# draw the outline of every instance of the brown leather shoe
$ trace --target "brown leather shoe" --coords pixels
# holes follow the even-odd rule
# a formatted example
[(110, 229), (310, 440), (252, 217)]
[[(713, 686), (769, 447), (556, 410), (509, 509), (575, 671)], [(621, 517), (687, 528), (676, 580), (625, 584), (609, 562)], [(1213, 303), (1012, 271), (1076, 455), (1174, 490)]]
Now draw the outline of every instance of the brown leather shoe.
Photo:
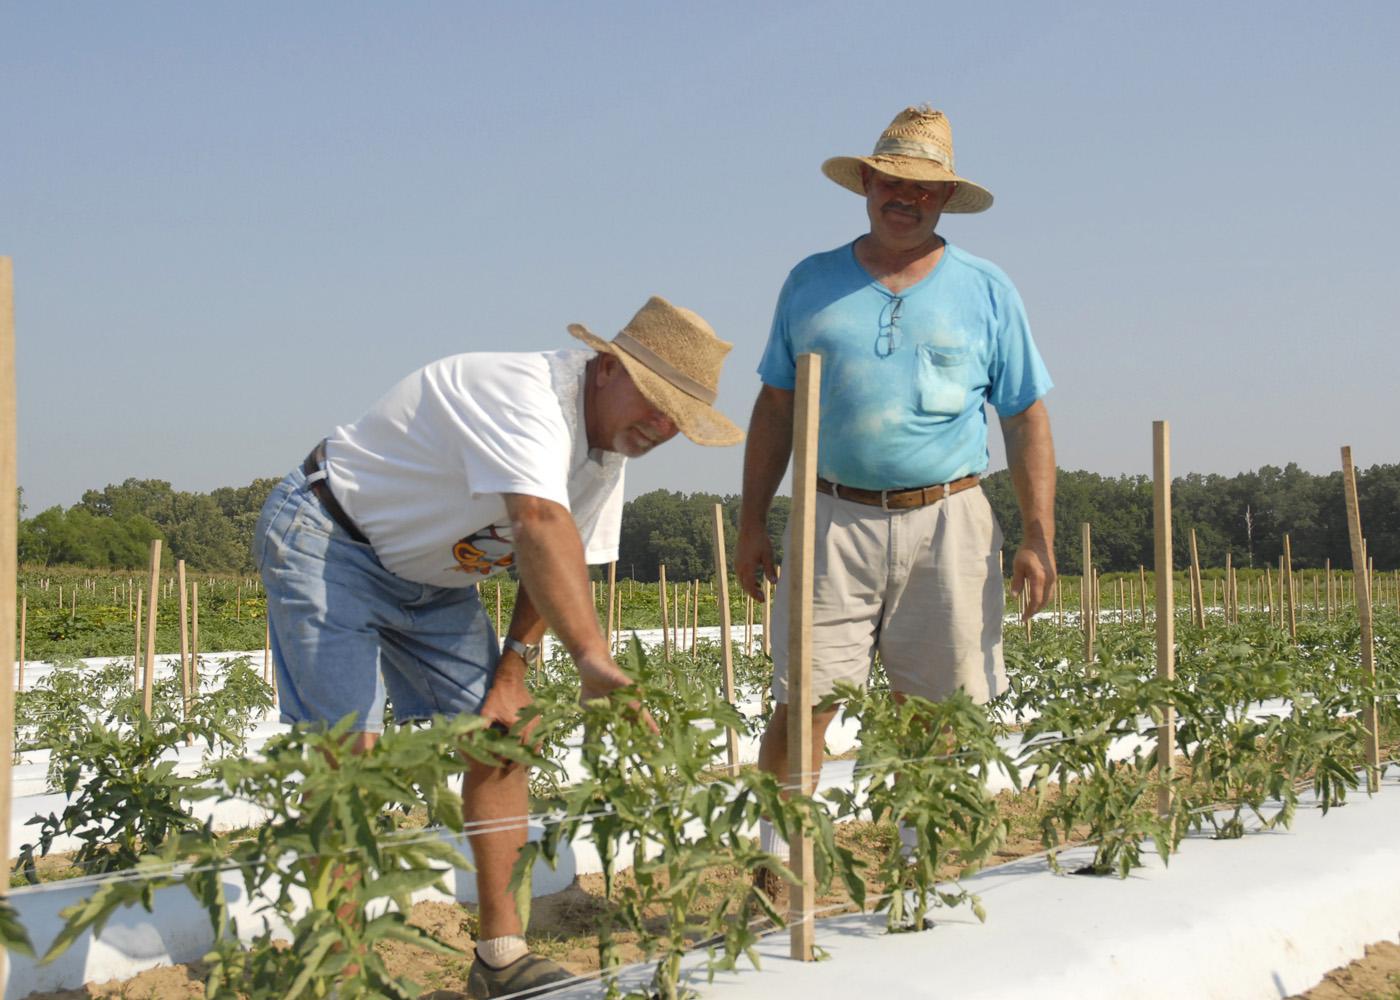
[(517, 1000), (539, 996), (577, 981), (578, 977), (553, 961), (530, 952), (500, 970), (487, 965), (478, 954), (469, 972), (468, 996), (474, 1000), (486, 1000), (497, 997), (511, 997)]
[(755, 890), (762, 894), (781, 918), (781, 922), (785, 925), (790, 901), (790, 884), (775, 870), (765, 865), (754, 870), (752, 874), (752, 884)]

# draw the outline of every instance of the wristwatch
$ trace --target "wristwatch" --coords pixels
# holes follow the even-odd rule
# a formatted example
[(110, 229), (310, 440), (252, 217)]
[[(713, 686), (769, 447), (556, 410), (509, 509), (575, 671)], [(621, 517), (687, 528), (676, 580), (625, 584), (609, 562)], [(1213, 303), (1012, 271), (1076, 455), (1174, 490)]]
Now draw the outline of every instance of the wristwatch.
[(512, 651), (519, 655), (526, 664), (533, 662), (538, 657), (540, 650), (540, 644), (528, 645), (513, 637), (507, 636), (504, 640), (504, 648)]

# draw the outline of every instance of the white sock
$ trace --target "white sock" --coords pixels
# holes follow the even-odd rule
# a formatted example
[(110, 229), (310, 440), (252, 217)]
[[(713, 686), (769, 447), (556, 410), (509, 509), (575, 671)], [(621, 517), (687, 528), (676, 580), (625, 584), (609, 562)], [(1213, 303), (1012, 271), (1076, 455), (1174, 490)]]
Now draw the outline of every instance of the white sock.
[(918, 846), (918, 837), (915, 829), (902, 822), (898, 824), (898, 832), (901, 845), (900, 855), (906, 859), (913, 856)]
[(760, 819), (759, 826), (759, 842), (760, 850), (774, 855), (780, 860), (786, 862), (790, 860), (790, 850), (788, 842), (781, 837), (773, 826), (768, 820)]
[(529, 949), (522, 935), (510, 935), (477, 942), (476, 949), (478, 955), (484, 963), (495, 969), (502, 969), (527, 954)]

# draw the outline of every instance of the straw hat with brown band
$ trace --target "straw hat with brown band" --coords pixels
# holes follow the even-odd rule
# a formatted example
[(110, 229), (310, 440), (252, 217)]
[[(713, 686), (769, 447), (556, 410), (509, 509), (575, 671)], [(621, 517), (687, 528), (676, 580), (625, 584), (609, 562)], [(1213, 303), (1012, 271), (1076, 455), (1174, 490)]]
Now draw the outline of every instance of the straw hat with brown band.
[(860, 168), (863, 164), (890, 176), (921, 182), (955, 182), (958, 186), (942, 211), (946, 213), (978, 213), (990, 207), (994, 196), (987, 190), (955, 173), (951, 127), (944, 113), (922, 105), (901, 111), (881, 135), (870, 157), (841, 156), (828, 159), (822, 165), (823, 173), (838, 184), (858, 194), (865, 194)]
[(723, 360), (734, 345), (719, 339), (709, 324), (694, 311), (676, 306), (658, 296), (652, 296), (610, 343), (601, 339), (579, 323), (568, 325), (569, 332), (596, 350), (616, 356), (645, 398), (674, 421), (682, 434), (699, 445), (726, 446), (740, 443), (745, 433), (713, 407)]

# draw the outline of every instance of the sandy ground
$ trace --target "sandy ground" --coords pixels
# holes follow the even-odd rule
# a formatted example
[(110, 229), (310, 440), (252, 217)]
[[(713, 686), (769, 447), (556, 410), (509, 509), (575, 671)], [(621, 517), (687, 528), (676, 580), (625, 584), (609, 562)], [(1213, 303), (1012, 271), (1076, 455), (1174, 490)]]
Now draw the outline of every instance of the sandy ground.
[(1400, 934), (1395, 939), (1380, 942), (1367, 946), (1364, 957), (1328, 973), (1321, 983), (1299, 996), (1298, 1000), (1392, 1000), (1400, 999)]

